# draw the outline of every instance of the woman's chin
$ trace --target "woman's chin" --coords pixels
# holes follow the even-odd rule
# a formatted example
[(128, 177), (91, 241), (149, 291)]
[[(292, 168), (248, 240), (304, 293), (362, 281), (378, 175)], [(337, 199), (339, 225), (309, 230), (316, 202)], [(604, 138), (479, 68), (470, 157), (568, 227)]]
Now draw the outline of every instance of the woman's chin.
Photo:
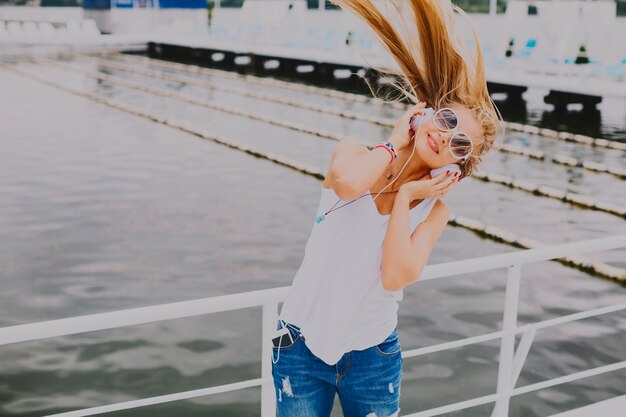
[(432, 170), (440, 167), (445, 165), (439, 160), (434, 157), (432, 149), (428, 148), (426, 149), (418, 147), (416, 152), (421, 160)]

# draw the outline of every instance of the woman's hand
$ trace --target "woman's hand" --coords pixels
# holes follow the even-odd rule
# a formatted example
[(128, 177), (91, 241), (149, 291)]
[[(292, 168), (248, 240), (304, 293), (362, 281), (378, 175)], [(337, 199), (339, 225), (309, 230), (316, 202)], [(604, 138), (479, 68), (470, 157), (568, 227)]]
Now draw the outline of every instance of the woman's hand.
[(408, 145), (414, 133), (410, 126), (410, 119), (416, 114), (423, 114), (420, 110), (426, 107), (426, 102), (421, 102), (408, 109), (402, 117), (397, 121), (388, 141), (392, 143), (397, 151)]
[(410, 181), (402, 185), (398, 191), (398, 195), (402, 193), (407, 195), (409, 198), (409, 203), (415, 200), (435, 197), (442, 198), (458, 183), (459, 177), (454, 175), (454, 173), (447, 174), (443, 172), (434, 178), (433, 178), (428, 174), (416, 181)]

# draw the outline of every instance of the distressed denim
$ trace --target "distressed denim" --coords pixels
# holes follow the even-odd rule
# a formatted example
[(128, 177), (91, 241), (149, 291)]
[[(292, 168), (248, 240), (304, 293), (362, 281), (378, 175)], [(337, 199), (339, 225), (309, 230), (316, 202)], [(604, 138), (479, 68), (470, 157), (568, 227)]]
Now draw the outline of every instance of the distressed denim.
[[(278, 417), (330, 417), (336, 392), (338, 394), (344, 417), (395, 417), (399, 415), (399, 404), (402, 369), (401, 347), (398, 337), (397, 328), (380, 344), (361, 351), (354, 350), (344, 354), (336, 365), (329, 365), (318, 358), (308, 349), (298, 327), (286, 324), (295, 340), (291, 346), (279, 348), (273, 347), (273, 357), (272, 372), (277, 401)], [(282, 327), (280, 320), (277, 329)]]

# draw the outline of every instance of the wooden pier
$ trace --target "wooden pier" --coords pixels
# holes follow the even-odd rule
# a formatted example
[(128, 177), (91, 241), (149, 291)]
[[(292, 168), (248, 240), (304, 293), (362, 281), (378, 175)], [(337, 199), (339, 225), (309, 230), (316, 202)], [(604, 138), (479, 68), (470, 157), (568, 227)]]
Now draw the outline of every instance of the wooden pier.
[[(187, 43), (172, 43), (161, 41), (148, 42), (148, 55), (153, 58), (157, 58), (235, 71), (243, 73), (271, 74), (291, 78), (298, 78), (326, 85), (337, 84), (359, 91), (369, 91), (361, 78), (367, 75), (369, 81), (380, 81), (372, 70), (361, 63), (353, 56), (314, 50), (302, 51), (285, 48), (244, 49), (195, 45)], [(515, 71), (498, 70), (487, 70), (488, 86), (490, 93), (505, 93), (507, 101), (512, 104), (523, 103), (523, 93), (529, 88), (545, 88), (548, 92), (544, 99), (546, 103), (554, 105), (556, 111), (566, 111), (568, 104), (582, 104), (584, 112), (594, 112), (604, 96), (626, 98), (626, 88), (615, 81), (613, 85), (599, 79), (597, 83), (581, 82), (576, 83), (574, 79), (565, 80), (559, 75), (532, 74), (522, 73), (520, 68)], [(382, 65), (378, 60), (374, 65)]]

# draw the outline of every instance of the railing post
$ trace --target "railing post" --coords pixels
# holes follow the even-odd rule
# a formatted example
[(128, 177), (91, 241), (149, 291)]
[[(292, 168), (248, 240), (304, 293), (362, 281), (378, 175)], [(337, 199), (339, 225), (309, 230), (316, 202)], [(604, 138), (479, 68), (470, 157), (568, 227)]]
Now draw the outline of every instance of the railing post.
[(490, 417), (507, 417), (509, 409), (510, 393), (513, 388), (512, 383), (515, 340), (515, 333), (511, 332), (517, 327), (517, 319), (519, 295), (521, 268), (521, 264), (515, 264), (508, 267), (507, 274), (506, 291), (502, 331), (507, 332), (502, 338), (499, 359), (498, 377), (497, 384), (497, 398), (495, 407)]
[(274, 301), (263, 304), (262, 311), (262, 377), (264, 381), (261, 386), (261, 417), (276, 417), (276, 398), (272, 375), (272, 359), (271, 336), (276, 329), (278, 314), (278, 301)]

